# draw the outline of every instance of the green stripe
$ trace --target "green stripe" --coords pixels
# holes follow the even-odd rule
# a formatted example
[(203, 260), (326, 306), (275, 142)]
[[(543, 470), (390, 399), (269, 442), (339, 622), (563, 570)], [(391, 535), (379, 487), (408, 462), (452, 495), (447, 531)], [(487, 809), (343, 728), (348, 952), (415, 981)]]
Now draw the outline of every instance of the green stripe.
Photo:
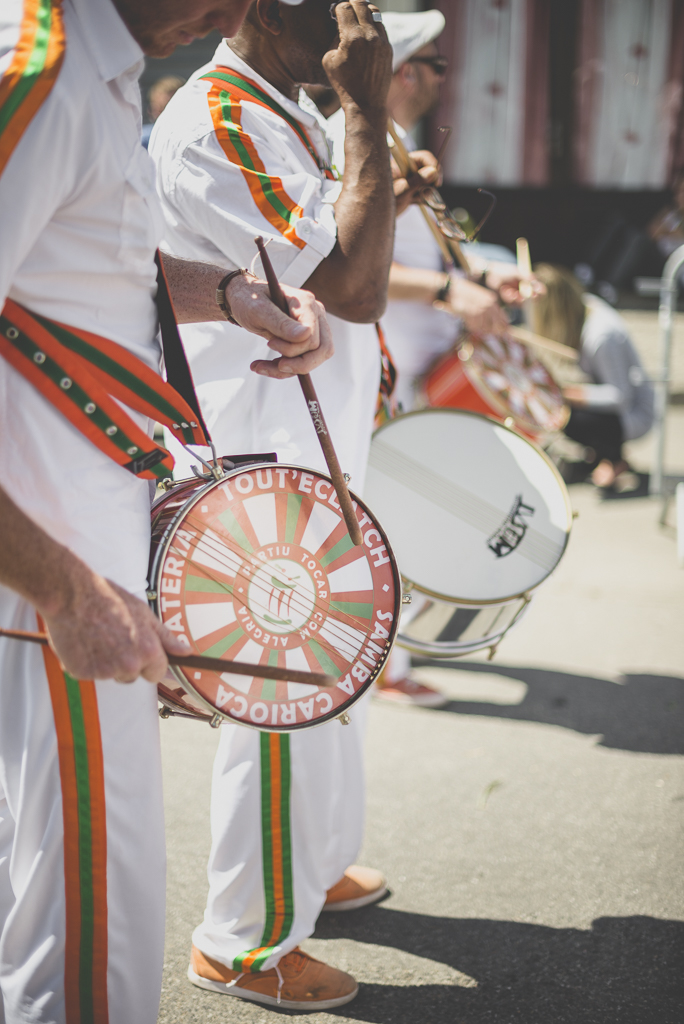
[[(276, 680), (264, 679), (262, 688), (261, 699), (274, 701), (276, 698)], [(278, 653), (274, 650), (270, 650), (268, 658), (268, 666), (277, 666), (278, 658)]]
[(243, 629), (239, 627), (209, 648), (201, 652), (203, 655), (211, 657), (220, 657), (236, 642), (244, 635)]
[(201, 77), (208, 80), (220, 79), (228, 84), (233, 84), (255, 98), (281, 117), (290, 125), (297, 134), (318, 167), (322, 170), (327, 168), (321, 166), (320, 158), (307, 136), (301, 124), (272, 98), (266, 93), (237, 75), (221, 72), (213, 72)]
[[(114, 358), (110, 357), (88, 342), (52, 321), (37, 314), (30, 314), (57, 340), (120, 383), (149, 404), (160, 414), (173, 422), (183, 421), (185, 415), (132, 372), (121, 366)], [(183, 428), (183, 435), (187, 443), (193, 444), (192, 428)]]
[(290, 225), (294, 225), (299, 219), (299, 214), (288, 209), (276, 194), (273, 188), (271, 177), (266, 173), (257, 171), (250, 155), (242, 141), (242, 131), (234, 123), (231, 116), (232, 101), (229, 92), (221, 92), (219, 97), (221, 105), (223, 120), (231, 141), (238, 153), (244, 167), (249, 170), (257, 177), (264, 197), (278, 215)]
[(309, 642), (308, 646), (318, 661), (322, 670), (326, 673), (331, 675), (335, 678), (339, 677), (342, 671), (332, 660), (322, 646), (316, 641), (312, 639)]
[(373, 604), (369, 603), (338, 601), (331, 601), (330, 606), (331, 608), (355, 617), (361, 617), (369, 620), (373, 611)]
[(354, 545), (348, 533), (345, 533), (341, 540), (336, 543), (320, 560), (320, 564), (324, 567), (326, 567), (333, 562), (349, 551)]
[(233, 594), (233, 587), (215, 580), (208, 579), (187, 574), (185, 584), (185, 592), (197, 592), (227, 594)]
[(91, 1024), (94, 1018), (93, 991), (94, 896), (93, 889), (91, 800), (87, 742), (79, 682), (65, 671), (64, 675), (72, 732), (77, 794), (78, 827), (79, 831), (79, 867), (81, 911), (79, 979), (81, 1024)]
[[(77, 382), (72, 380), (71, 384), (67, 390), (61, 388), (66, 398), (83, 414), (86, 405), (92, 402), (96, 407), (92, 414), (86, 414), (91, 422), (97, 427), (107, 440), (131, 459), (138, 459), (148, 453), (139, 447), (113, 420), (99, 408), (92, 398)], [(16, 339), (7, 337), (7, 327), (16, 327), (5, 316), (0, 316), (0, 329), (7, 340), (28, 359), (50, 380), (59, 387), (61, 379), (69, 378), (69, 373), (51, 357), (42, 352), (45, 357), (43, 363), (35, 363), (34, 355), (42, 350), (31, 338), (18, 328), (19, 333)], [(159, 463), (150, 469), (159, 478), (172, 476), (171, 470)], [(116, 433), (112, 436), (107, 435), (107, 428), (116, 427)], [(127, 452), (130, 447), (136, 447), (136, 452), (132, 455)], [(157, 450), (150, 438), (150, 447), (147, 451)], [(122, 416), (128, 415), (122, 411)]]
[(233, 513), (230, 508), (219, 514), (218, 518), (235, 541), (242, 550), (248, 553), (252, 554), (254, 549), (249, 541), (242, 527)]
[(37, 18), (37, 28), (32, 51), (21, 78), (7, 98), (0, 111), (0, 135), (4, 131), (12, 118), (26, 98), (44, 70), (52, 25), (52, 5), (51, 0), (41, 0)]
[(285, 533), (285, 543), (293, 544), (302, 503), (303, 496), (289, 493), (287, 500), (287, 507)]
[[(263, 876), (266, 914), (263, 932), (260, 942), (261, 947), (270, 938), (273, 927), (275, 913), (274, 890), (274, 878), (271, 807), (272, 787), (272, 771), (269, 733), (260, 733), (261, 769), (261, 800)], [(255, 961), (250, 970), (258, 970)]]

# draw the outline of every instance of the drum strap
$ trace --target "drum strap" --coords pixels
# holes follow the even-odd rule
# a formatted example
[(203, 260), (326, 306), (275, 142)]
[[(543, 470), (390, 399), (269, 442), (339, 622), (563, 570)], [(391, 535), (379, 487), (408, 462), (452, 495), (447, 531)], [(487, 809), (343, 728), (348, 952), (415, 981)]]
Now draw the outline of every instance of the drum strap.
[(131, 352), (112, 340), (38, 316), (8, 298), (0, 317), (0, 354), (19, 372), (85, 436), (103, 452), (134, 475), (151, 480), (170, 476), (174, 465), (173, 457), (142, 430), (118, 402), (165, 425), (181, 444), (207, 445), (207, 440), (200, 417), (178, 392)]
[(394, 397), (394, 392), (397, 376), (397, 371), (386, 343), (384, 333), (379, 323), (375, 323), (381, 354), (381, 376), (375, 415), (375, 424), (376, 428), (387, 422), (396, 416), (398, 411)]

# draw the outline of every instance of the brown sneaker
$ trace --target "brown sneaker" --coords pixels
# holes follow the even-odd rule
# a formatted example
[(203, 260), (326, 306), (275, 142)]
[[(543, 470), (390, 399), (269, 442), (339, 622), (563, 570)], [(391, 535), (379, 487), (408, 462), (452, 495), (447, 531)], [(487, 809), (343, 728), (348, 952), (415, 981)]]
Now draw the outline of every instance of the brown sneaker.
[(201, 988), (283, 1009), (318, 1011), (336, 1007), (351, 1001), (358, 994), (358, 985), (353, 977), (314, 958), (297, 947), (282, 957), (276, 968), (256, 973), (239, 973), (206, 956), (193, 945), (187, 976), (192, 983)]
[(324, 911), (344, 911), (353, 910), (376, 902), (384, 896), (388, 891), (383, 875), (378, 870), (352, 865), (338, 882), (327, 892), (326, 901), (322, 909)]
[(434, 708), (442, 707), (449, 703), (448, 699), (439, 691), (429, 686), (420, 683), (409, 678), (389, 683), (375, 689), (373, 695), (375, 699), (400, 704)]

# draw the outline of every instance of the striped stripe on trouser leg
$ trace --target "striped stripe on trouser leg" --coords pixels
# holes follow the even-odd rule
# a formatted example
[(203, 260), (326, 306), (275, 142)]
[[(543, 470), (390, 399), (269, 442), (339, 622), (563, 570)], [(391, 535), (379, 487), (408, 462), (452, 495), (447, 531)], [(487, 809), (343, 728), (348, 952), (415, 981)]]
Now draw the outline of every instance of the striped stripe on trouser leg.
[(289, 735), (260, 733), (261, 803), (262, 855), (266, 917), (264, 928), (259, 946), (236, 957), (233, 964), (235, 970), (257, 972), (291, 932), (294, 913), (290, 805), (291, 773)]
[(109, 1018), (107, 992), (107, 848), (103, 759), (98, 710), (94, 682), (79, 681), (63, 671), (55, 655), (49, 648), (44, 648), (44, 656), (56, 728), (63, 806), (64, 832), (64, 861), (66, 904), (65, 993), (67, 1024), (107, 1024)]

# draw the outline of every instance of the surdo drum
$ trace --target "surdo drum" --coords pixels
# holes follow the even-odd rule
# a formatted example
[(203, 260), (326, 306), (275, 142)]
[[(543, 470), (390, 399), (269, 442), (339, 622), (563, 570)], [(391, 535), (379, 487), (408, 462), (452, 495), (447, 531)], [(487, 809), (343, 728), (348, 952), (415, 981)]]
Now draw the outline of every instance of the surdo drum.
[(529, 348), (513, 338), (471, 334), (457, 348), (440, 359), (423, 380), (423, 398), (430, 407), (465, 409), (508, 421), (520, 431), (533, 439), (561, 430), (567, 422), (569, 411), (558, 386), (544, 364), (533, 355)]
[(260, 464), (228, 472), (221, 480), (185, 480), (174, 485), (154, 503), (152, 511), (152, 547), (148, 598), (161, 621), (187, 644), (192, 653), (269, 666), (328, 673), (338, 681), (329, 687), (173, 667), (158, 691), (163, 717), (174, 714), (203, 718), (218, 726), (224, 719), (269, 731), (291, 731), (311, 727), (341, 716), (365, 693), (384, 665), (396, 632), (402, 593), (396, 563), (384, 532), (368, 508), (352, 495), (364, 541), (363, 548), (352, 545), (330, 479), (320, 473), (289, 465)]
[(510, 428), (478, 414), (463, 411), (430, 409), (398, 417), (381, 427), (373, 438), (365, 493), (387, 528), (405, 585), (412, 590), (412, 605), (403, 611), (396, 642), (414, 652), (430, 657), (457, 657), (488, 647), (493, 650), (524, 611), (535, 589), (548, 577), (563, 556), (573, 519), (567, 491), (555, 467), (540, 449)]

